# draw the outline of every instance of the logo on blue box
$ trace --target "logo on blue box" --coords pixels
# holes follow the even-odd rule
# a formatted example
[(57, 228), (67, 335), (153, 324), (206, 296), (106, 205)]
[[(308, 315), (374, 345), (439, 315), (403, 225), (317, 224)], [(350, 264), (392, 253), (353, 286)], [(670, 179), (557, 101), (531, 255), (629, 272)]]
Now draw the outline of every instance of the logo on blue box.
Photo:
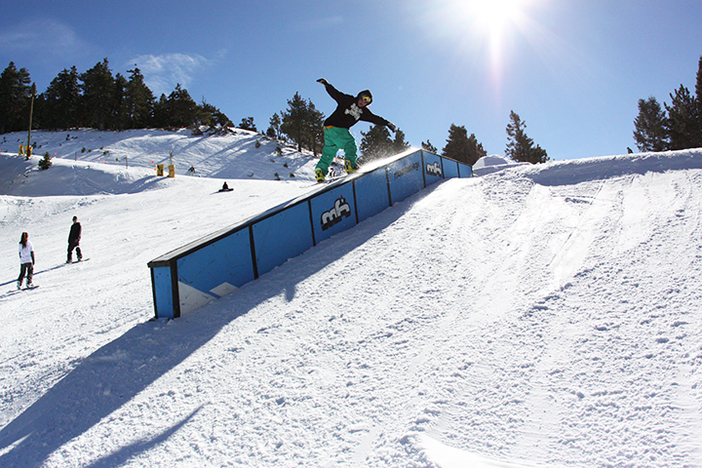
[(336, 200), (333, 208), (321, 214), (321, 222), (322, 230), (326, 230), (340, 222), (345, 217), (351, 217), (351, 207), (346, 201), (344, 197), (341, 197)]
[(437, 162), (436, 162), (432, 164), (427, 164), (426, 169), (427, 174), (441, 177), (442, 175), (441, 165)]
[(418, 171), (421, 167), (419, 163), (414, 163), (412, 164), (407, 166), (399, 170), (394, 173), (394, 178), (397, 179), (406, 175), (414, 171)]

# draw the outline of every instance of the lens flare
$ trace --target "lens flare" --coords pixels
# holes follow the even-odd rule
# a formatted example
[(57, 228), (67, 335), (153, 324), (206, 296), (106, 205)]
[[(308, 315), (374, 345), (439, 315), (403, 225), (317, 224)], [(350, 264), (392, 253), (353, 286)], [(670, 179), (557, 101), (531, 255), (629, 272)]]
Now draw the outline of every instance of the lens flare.
[(425, 28), (429, 36), (446, 49), (457, 60), (453, 64), (455, 68), (469, 71), (482, 69), (489, 73), (490, 88), (498, 89), (511, 59), (523, 40), (530, 42), (537, 26), (530, 14), (539, 9), (551, 0), (419, 0), (422, 7), (414, 9), (415, 16)]

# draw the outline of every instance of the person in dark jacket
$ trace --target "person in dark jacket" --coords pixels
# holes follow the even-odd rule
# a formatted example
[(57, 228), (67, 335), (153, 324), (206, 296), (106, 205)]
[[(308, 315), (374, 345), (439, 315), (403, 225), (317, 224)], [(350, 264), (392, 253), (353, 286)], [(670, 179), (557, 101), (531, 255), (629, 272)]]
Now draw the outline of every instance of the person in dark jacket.
[(369, 90), (365, 90), (354, 96), (342, 93), (328, 83), (326, 79), (322, 78), (316, 81), (325, 86), (328, 93), (337, 103), (337, 109), (324, 121), (324, 146), (320, 160), (315, 169), (315, 177), (318, 182), (323, 182), (333, 159), (339, 149), (343, 149), (345, 154), (345, 167), (348, 174), (354, 172), (358, 169), (357, 160), (357, 148), (354, 138), (348, 130), (360, 120), (388, 127), (391, 131), (396, 132), (396, 126), (385, 119), (372, 113), (368, 108), (372, 101), (372, 95)]
[(77, 256), (78, 261), (82, 261), (82, 254), (81, 250), (79, 246), (80, 241), (82, 232), (82, 228), (78, 220), (77, 216), (74, 216), (68, 239), (68, 246), (67, 259), (66, 263), (72, 263), (72, 253), (75, 248)]

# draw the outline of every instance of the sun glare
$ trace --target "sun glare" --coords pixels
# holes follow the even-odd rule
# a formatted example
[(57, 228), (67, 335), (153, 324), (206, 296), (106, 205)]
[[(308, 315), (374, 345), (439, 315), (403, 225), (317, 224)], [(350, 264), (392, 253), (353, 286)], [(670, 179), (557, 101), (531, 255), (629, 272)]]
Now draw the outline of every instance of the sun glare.
[(544, 0), (431, 0), (433, 9), (437, 23), (442, 25), (444, 37), (453, 39), (460, 49), (476, 57), (482, 56), (488, 63), (493, 77), (500, 77), (511, 52), (516, 46), (515, 41), (518, 35), (528, 34), (529, 24), (529, 11), (533, 5)]
[(469, 18), (474, 23), (482, 28), (489, 30), (501, 30), (511, 22), (515, 20), (526, 0), (464, 0), (465, 13), (469, 14)]

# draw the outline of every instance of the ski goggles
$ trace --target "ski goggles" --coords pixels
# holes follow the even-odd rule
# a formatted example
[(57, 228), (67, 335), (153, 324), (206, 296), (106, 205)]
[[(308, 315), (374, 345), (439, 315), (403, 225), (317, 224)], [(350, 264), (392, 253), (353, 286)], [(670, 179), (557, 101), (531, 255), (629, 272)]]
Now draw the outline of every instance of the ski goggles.
[(366, 103), (367, 104), (371, 102), (371, 97), (364, 95), (362, 97), (361, 95), (359, 99)]

